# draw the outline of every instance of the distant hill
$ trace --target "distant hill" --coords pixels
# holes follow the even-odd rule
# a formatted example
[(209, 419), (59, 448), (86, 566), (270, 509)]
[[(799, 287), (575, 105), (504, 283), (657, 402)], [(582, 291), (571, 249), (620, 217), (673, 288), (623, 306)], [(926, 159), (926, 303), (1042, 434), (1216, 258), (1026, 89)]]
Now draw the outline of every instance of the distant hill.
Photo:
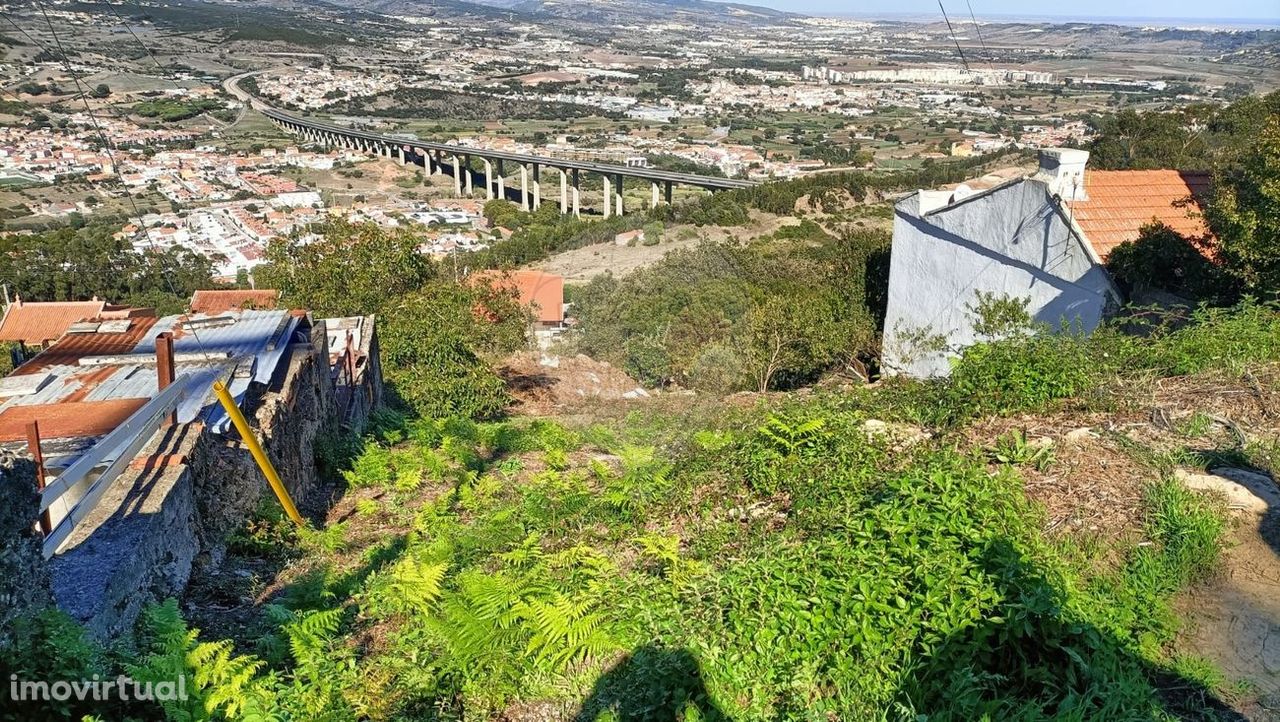
[(463, 0), (352, 0), (347, 6), (385, 13), (402, 15), (452, 13), (491, 15), (495, 11), (536, 18), (553, 18), (609, 24), (684, 23), (703, 26), (772, 24), (803, 16), (749, 4), (714, 2), (710, 0), (474, 0), (470, 2)]

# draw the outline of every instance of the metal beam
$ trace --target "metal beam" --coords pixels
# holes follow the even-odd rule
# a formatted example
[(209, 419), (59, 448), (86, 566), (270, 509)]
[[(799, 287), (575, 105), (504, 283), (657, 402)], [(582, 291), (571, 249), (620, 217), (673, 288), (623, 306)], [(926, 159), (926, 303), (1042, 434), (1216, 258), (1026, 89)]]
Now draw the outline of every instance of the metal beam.
[(184, 396), (190, 377), (185, 374), (145, 404), (77, 460), (44, 489), (41, 499), (41, 511), (47, 511), (52, 503), (115, 452), (115, 456), (93, 482), (85, 493), (59, 522), (44, 542), (43, 553), (46, 559), (51, 557), (66, 540), (74, 529), (96, 506), (107, 489), (123, 469), (130, 463)]

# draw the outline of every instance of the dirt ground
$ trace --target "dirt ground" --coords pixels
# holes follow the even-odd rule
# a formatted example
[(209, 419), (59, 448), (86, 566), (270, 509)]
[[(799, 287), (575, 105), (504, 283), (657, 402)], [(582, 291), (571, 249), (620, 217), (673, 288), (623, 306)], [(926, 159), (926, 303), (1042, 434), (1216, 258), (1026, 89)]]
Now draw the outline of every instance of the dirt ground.
[(1276, 560), (1280, 549), (1280, 511), (1273, 508), (1262, 517), (1246, 512), (1236, 512), (1220, 574), (1208, 584), (1189, 592), (1178, 607), (1188, 621), (1180, 643), (1184, 648), (1214, 661), (1230, 681), (1240, 685), (1242, 699), (1235, 707), (1250, 720), (1280, 720), (1280, 563)]
[(773, 233), (781, 227), (798, 224), (800, 220), (789, 216), (782, 217), (752, 211), (750, 224), (740, 227), (698, 227), (687, 225), (673, 226), (664, 230), (660, 244), (650, 246), (640, 245), (630, 246), (608, 243), (591, 245), (561, 253), (531, 267), (562, 276), (568, 283), (586, 283), (599, 274), (610, 272), (618, 278), (659, 262), (669, 251), (693, 247), (704, 241), (717, 242), (728, 240), (745, 241)]
[(541, 416), (572, 412), (597, 402), (649, 398), (650, 393), (624, 372), (603, 361), (597, 361), (585, 355), (565, 356), (525, 352), (510, 357), (499, 369), (499, 375), (503, 377), (516, 401), (512, 410), (515, 414)]
[(1176, 643), (1176, 652), (1208, 659), (1224, 673), (1231, 693), (1225, 701), (1248, 720), (1280, 721), (1280, 502), (1280, 487), (1266, 469), (1250, 469), (1251, 485), (1239, 485), (1222, 476), (1234, 467), (1248, 468), (1241, 445), (1280, 446), (1280, 367), (1274, 366), (1237, 378), (1201, 376), (1171, 379), (1105, 391), (1121, 399), (1120, 408), (1104, 412), (1070, 412), (989, 420), (966, 430), (972, 445), (987, 448), (997, 439), (1019, 429), (1029, 443), (1050, 444), (1055, 460), (1042, 470), (1022, 466), (1028, 495), (1044, 507), (1047, 532), (1095, 538), (1108, 547), (1127, 548), (1123, 541), (1141, 542), (1141, 497), (1146, 484), (1159, 478), (1164, 460), (1176, 459), (1175, 475), (1192, 487), (1223, 496), (1232, 517), (1217, 574), (1183, 594), (1175, 605), (1186, 623)]

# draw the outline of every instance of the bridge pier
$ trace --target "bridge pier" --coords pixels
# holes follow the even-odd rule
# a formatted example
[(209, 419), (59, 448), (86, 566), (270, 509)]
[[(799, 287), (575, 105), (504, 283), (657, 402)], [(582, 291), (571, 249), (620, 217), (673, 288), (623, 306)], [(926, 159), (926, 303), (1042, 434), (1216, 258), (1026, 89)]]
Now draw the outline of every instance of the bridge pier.
[(532, 209), (536, 212), (540, 207), (541, 201), (540, 178), (540, 166), (537, 164), (532, 164), (532, 182), (533, 194)]
[[(472, 157), (479, 158), (485, 173), (485, 200), (506, 199), (507, 183), (503, 153), (434, 144), (436, 148), (416, 147), (399, 138), (364, 133), (358, 130), (290, 116), (270, 108), (261, 108), (274, 125), (297, 136), (300, 142), (321, 146), (327, 151), (346, 149), (396, 159), (403, 165), (421, 162), (425, 177), (446, 174), (445, 163), (452, 165), (454, 193), (460, 197), (475, 197), (478, 168), (473, 168)], [(627, 176), (650, 181), (649, 208), (673, 204), (674, 184), (681, 183), (714, 191), (751, 186), (751, 181), (721, 179), (635, 167), (598, 163), (563, 162), (578, 167), (564, 168), (556, 159), (526, 156), (506, 157), (519, 164), (520, 208), (530, 212), (539, 211), (542, 201), (542, 172), (544, 165), (560, 174), (559, 211), (580, 218), (582, 202), (581, 171), (585, 169), (591, 174), (601, 174), (604, 193), (599, 210), (604, 218), (626, 215), (625, 185)], [(642, 207), (644, 199), (641, 192), (638, 207)]]
[(571, 170), (571, 185), (572, 207), (572, 212), (575, 218), (580, 218), (580, 176), (579, 169), (575, 168)]
[(521, 206), (522, 210), (526, 212), (530, 210), (530, 195), (528, 182), (529, 180), (528, 166), (522, 163), (520, 166), (520, 176)]

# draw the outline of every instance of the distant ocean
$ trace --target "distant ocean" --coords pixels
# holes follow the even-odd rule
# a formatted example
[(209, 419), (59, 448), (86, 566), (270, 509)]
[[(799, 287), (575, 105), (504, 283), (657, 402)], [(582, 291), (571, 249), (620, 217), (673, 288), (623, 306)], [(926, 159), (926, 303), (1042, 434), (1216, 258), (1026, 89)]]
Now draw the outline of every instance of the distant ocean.
[[(1144, 27), (1162, 27), (1224, 29), (1280, 29), (1280, 19), (1271, 20), (1228, 18), (1168, 18), (1116, 16), (1110, 17), (1055, 15), (983, 14), (982, 21), (1001, 23), (1078, 23), (1122, 25)], [(848, 13), (814, 12), (814, 16), (821, 16), (869, 20), (880, 20), (920, 22), (942, 21), (940, 15), (925, 13), (896, 13), (880, 12)]]

